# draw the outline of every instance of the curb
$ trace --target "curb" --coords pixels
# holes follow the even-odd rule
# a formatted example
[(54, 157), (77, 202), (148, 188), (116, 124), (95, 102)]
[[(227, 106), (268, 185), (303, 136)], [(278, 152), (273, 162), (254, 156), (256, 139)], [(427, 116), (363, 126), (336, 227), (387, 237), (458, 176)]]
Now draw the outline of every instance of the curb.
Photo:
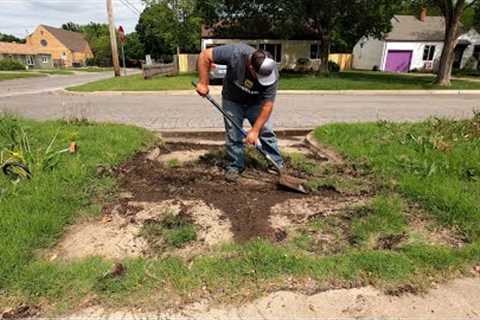
[(318, 142), (314, 136), (314, 131), (311, 131), (310, 133), (306, 135), (305, 139), (305, 143), (315, 150), (317, 153), (326, 158), (330, 161), (335, 164), (339, 164), (340, 165), (345, 163), (345, 162), (342, 156), (340, 155), (330, 147)]
[[(480, 90), (279, 90), (277, 95), (315, 95), (319, 96), (336, 95), (351, 95), (355, 96), (374, 95), (394, 96), (429, 95), (480, 95)], [(63, 93), (67, 95), (92, 96), (112, 96), (135, 95), (179, 96), (193, 96), (198, 94), (193, 90), (175, 90), (153, 91), (105, 91), (83, 92), (70, 91), (63, 88)], [(220, 95), (222, 90), (216, 88), (211, 90), (212, 95)]]

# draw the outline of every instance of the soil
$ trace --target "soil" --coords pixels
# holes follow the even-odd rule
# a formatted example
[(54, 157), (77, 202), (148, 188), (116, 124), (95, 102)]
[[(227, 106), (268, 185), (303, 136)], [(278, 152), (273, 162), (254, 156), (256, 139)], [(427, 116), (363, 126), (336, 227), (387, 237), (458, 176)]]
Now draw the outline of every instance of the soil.
[[(212, 166), (212, 158), (201, 158), (197, 163), (187, 163), (180, 167), (171, 168), (158, 161), (153, 161), (146, 159), (145, 154), (139, 154), (119, 168), (120, 186), (133, 194), (135, 201), (156, 203), (173, 199), (185, 201), (202, 201), (207, 205), (222, 211), (221, 219), (225, 219), (230, 222), (234, 241), (240, 243), (257, 238), (265, 238), (276, 241), (275, 229), (271, 226), (272, 206), (292, 200), (298, 199), (297, 206), (303, 206), (302, 201), (307, 198), (303, 195), (280, 189), (276, 184), (275, 177), (259, 170), (251, 169), (239, 184), (227, 183), (224, 178), (220, 160)], [(341, 201), (342, 196), (336, 192), (331, 190), (317, 191), (308, 197), (332, 202)], [(184, 145), (167, 145), (166, 150), (178, 152), (181, 148), (188, 153), (198, 146)], [(295, 206), (288, 206), (284, 208), (283, 213), (289, 214), (296, 210)], [(282, 213), (282, 209), (274, 214)], [(158, 158), (165, 157), (161, 154)]]
[[(68, 260), (92, 256), (100, 256), (113, 259), (128, 257), (174, 254), (189, 258), (204, 250), (223, 243), (243, 243), (250, 240), (260, 238), (275, 242), (282, 242), (308, 232), (312, 240), (311, 247), (304, 250), (325, 253), (340, 252), (348, 243), (351, 208), (366, 205), (376, 191), (368, 187), (357, 192), (352, 189), (339, 191), (334, 187), (327, 184), (319, 190), (306, 195), (283, 189), (277, 183), (277, 176), (268, 173), (264, 164), (251, 152), (247, 152), (246, 170), (237, 184), (225, 182), (223, 168), (225, 164), (222, 145), (176, 142), (159, 145), (148, 152), (138, 154), (117, 168), (107, 168), (108, 174), (113, 174), (119, 182), (119, 191), (117, 199), (103, 207), (101, 221), (92, 221), (71, 226), (60, 243), (45, 256), (50, 260), (60, 259)], [(181, 248), (165, 248), (161, 239), (156, 239), (142, 232), (145, 223), (159, 223), (167, 213), (189, 216), (195, 226), (197, 239)], [(331, 151), (318, 153), (316, 148), (294, 141), (287, 146), (290, 152), (302, 153), (309, 161), (321, 166), (329, 164), (338, 169), (334, 174), (354, 179), (363, 186), (369, 185), (368, 181), (358, 175), (355, 169), (344, 167), (340, 156)], [(427, 229), (431, 223), (410, 217), (412, 227), (417, 233), (433, 242), (451, 244), (457, 240), (447, 230), (434, 237)], [(407, 235), (379, 238), (376, 249), (395, 249), (409, 240)], [(320, 232), (309, 229), (306, 225), (312, 218), (328, 219), (331, 215), (337, 222)], [(287, 160), (287, 174), (308, 179), (308, 174)]]

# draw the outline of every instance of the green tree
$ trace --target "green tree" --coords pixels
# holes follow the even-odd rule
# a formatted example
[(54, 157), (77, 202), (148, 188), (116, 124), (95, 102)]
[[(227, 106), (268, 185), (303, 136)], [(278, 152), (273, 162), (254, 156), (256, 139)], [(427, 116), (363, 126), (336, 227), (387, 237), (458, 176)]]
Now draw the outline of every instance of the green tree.
[(155, 58), (159, 58), (163, 55), (168, 54), (172, 54), (176, 51), (189, 52), (195, 52), (199, 50), (200, 44), (200, 32), (201, 20), (197, 15), (195, 11), (195, 0), (152, 0), (144, 2), (148, 5), (141, 15), (138, 23), (136, 29), (140, 39), (144, 46), (146, 53), (150, 54)]
[(5, 42), (10, 42), (25, 43), (25, 39), (21, 39), (13, 35), (0, 33), (0, 41)]
[(474, 7), (474, 14), (473, 18), (472, 25), (479, 33), (480, 31), (480, 2), (477, 2)]
[(145, 52), (144, 47), (140, 40), (138, 33), (134, 32), (132, 33), (131, 33), (126, 36), (125, 53), (127, 59), (139, 60), (143, 60), (145, 56)]
[(72, 22), (66, 22), (68, 23), (62, 24), (61, 28), (68, 31), (77, 32), (81, 32), (81, 26)]
[[(366, 35), (380, 37), (391, 29), (391, 18), (401, 6), (401, 1), (395, 0), (330, 0), (326, 1), (310, 0), (259, 0), (252, 2), (233, 0), (198, 0), (199, 11), (209, 26), (214, 28), (215, 32), (219, 34), (227, 34), (231, 36), (242, 35), (252, 35), (264, 37), (269, 37), (273, 36), (285, 38), (294, 37), (314, 37), (320, 41), (322, 66), (320, 72), (328, 73), (328, 58), (331, 50), (332, 44), (336, 39), (344, 47), (356, 42), (361, 36)], [(347, 41), (341, 42), (344, 36)]]

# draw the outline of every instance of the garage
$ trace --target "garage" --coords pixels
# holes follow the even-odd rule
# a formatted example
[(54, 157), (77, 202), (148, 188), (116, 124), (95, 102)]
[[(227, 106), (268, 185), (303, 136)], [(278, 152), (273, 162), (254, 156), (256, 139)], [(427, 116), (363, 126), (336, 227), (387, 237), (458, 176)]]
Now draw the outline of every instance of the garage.
[(412, 59), (413, 51), (399, 50), (389, 50), (387, 56), (385, 68), (385, 71), (390, 72), (409, 72)]

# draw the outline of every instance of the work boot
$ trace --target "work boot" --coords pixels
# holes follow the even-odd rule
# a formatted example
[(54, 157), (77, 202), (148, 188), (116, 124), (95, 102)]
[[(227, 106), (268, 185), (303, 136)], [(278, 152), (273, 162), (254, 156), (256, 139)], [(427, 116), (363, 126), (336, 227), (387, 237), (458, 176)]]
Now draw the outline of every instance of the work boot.
[(240, 175), (238, 171), (233, 170), (229, 170), (225, 172), (225, 180), (228, 182), (232, 183), (236, 183), (239, 181), (240, 177)]

